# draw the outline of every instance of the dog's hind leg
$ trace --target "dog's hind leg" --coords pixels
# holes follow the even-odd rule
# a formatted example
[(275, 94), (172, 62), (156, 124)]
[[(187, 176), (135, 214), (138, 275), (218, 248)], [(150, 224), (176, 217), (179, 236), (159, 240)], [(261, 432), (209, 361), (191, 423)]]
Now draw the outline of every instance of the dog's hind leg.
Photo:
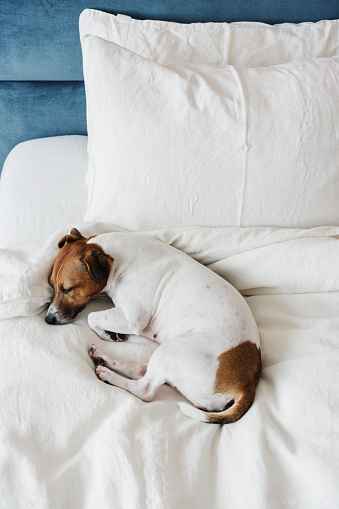
[(115, 359), (108, 354), (102, 350), (98, 348), (93, 344), (89, 350), (89, 354), (93, 361), (96, 366), (101, 366), (106, 367), (110, 370), (119, 372), (126, 376), (135, 380), (142, 378), (145, 374), (147, 369), (147, 364), (135, 364), (130, 362), (120, 361)]
[(96, 367), (96, 373), (99, 379), (105, 382), (128, 391), (135, 396), (144, 401), (148, 402), (153, 399), (158, 388), (164, 383), (163, 379), (156, 378), (147, 373), (141, 378), (136, 380), (132, 380), (124, 377), (100, 365)]

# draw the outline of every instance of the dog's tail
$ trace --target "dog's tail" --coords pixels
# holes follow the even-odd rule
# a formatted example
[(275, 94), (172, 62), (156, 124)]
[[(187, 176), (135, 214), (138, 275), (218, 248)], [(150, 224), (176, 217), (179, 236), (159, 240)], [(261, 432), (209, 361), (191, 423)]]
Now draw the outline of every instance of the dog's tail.
[(235, 396), (233, 405), (220, 412), (207, 412), (199, 409), (189, 404), (182, 402), (178, 403), (180, 409), (185, 415), (204, 422), (218, 424), (226, 424), (235, 422), (243, 416), (251, 406), (253, 402), (256, 388), (251, 385), (245, 390)]

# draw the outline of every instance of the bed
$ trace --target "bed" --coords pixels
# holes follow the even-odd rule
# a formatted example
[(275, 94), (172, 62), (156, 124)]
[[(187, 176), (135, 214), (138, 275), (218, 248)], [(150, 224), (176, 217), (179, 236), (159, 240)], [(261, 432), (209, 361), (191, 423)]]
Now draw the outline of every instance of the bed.
[[(0, 265), (1, 410), (0, 417), (0, 507), (18, 509), (171, 508), (335, 508), (339, 506), (339, 268), (339, 155), (339, 8), (336, 0), (319, 3), (233, 2), (123, 2), (119, 0), (89, 6), (83, 1), (34, 2), (1, 2), (0, 105)], [(233, 284), (247, 300), (260, 332), (263, 369), (252, 408), (237, 422), (225, 426), (201, 423), (182, 414), (177, 403), (186, 400), (170, 386), (163, 385), (152, 402), (144, 403), (125, 391), (99, 382), (87, 351), (93, 342), (119, 359), (145, 363), (158, 345), (142, 337), (132, 336), (124, 343), (103, 342), (87, 325), (88, 313), (113, 306), (105, 295), (95, 297), (70, 325), (49, 326), (44, 318), (53, 293), (47, 279), (58, 251), (58, 241), (74, 227), (86, 236), (113, 231), (137, 231), (159, 239), (183, 251)]]

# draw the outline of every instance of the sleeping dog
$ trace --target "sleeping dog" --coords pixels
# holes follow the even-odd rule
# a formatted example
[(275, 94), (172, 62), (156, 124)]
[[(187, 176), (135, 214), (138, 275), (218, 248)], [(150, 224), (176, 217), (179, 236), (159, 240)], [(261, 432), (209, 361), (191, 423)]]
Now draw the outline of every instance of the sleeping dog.
[(60, 250), (48, 280), (55, 292), (45, 319), (48, 324), (65, 324), (73, 320), (95, 294), (105, 291), (115, 304), (110, 310), (89, 313), (88, 324), (103, 340), (124, 341), (129, 334), (141, 335), (160, 344), (146, 364), (135, 364), (116, 360), (93, 345), (89, 352), (96, 366), (96, 373), (99, 379), (128, 391), (144, 401), (151, 401), (159, 387), (166, 382), (183, 394), (194, 406), (184, 403), (179, 403), (181, 410), (187, 415), (205, 422), (225, 424), (236, 421), (249, 409), (254, 399), (256, 385), (261, 374), (261, 359), (258, 329), (247, 303), (234, 287), (212, 271), (177, 249), (149, 236), (131, 233), (107, 233), (85, 239), (77, 229), (73, 228), (69, 235), (64, 236), (58, 243)]

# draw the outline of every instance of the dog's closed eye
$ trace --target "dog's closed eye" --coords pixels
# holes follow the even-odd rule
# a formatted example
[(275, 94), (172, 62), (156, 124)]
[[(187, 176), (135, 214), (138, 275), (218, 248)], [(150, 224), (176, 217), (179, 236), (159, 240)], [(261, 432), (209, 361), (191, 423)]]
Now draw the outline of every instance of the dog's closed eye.
[(74, 287), (69, 287), (71, 288), (66, 289), (62, 286), (60, 286), (60, 291), (65, 294), (70, 293), (73, 289), (74, 291)]

